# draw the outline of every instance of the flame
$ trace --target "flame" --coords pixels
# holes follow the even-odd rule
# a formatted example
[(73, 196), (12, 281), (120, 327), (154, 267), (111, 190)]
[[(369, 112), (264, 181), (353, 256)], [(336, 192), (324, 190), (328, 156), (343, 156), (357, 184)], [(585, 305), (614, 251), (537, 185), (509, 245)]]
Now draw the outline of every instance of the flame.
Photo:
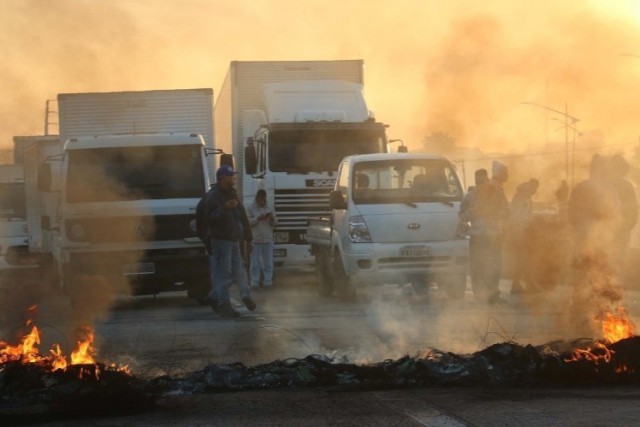
[(76, 342), (76, 348), (71, 354), (71, 365), (86, 364), (96, 364), (95, 360), (93, 357), (94, 349), (93, 345), (94, 337), (93, 329), (90, 327), (83, 328), (83, 332), (86, 336), (84, 340)]
[(608, 363), (612, 360), (612, 356), (615, 352), (607, 347), (603, 344), (598, 342), (594, 345), (596, 349), (602, 350), (602, 354), (596, 354), (592, 352), (593, 348), (583, 349), (576, 349), (572, 351), (572, 355), (570, 359), (565, 359), (565, 362), (576, 362), (582, 360), (586, 360), (591, 362), (597, 365), (601, 362)]
[(21, 339), (21, 343), (15, 346), (12, 346), (4, 342), (0, 341), (0, 363), (5, 363), (9, 361), (14, 361), (21, 360), (25, 363), (31, 363), (39, 361), (40, 359), (38, 350), (36, 346), (41, 343), (38, 330), (36, 326), (33, 326), (30, 333), (26, 335)]
[[(40, 342), (40, 336), (37, 327), (33, 325), (30, 332), (21, 338), (20, 344), (12, 346), (0, 340), (0, 371), (4, 369), (2, 365), (8, 362), (37, 363), (49, 368), (51, 372), (59, 370), (65, 371), (71, 365), (93, 365), (91, 366), (80, 366), (78, 374), (81, 379), (87, 375), (98, 380), (100, 376), (100, 366), (95, 359), (95, 349), (93, 344), (95, 337), (93, 328), (87, 326), (80, 329), (82, 338), (76, 342), (75, 350), (71, 353), (69, 363), (58, 343), (49, 350), (50, 356), (40, 356), (37, 346)], [(106, 369), (133, 375), (127, 366), (118, 366), (112, 364)], [(34, 322), (30, 319), (25, 322), (28, 327)], [(27, 310), (32, 311), (36, 309), (34, 305)]]
[(602, 321), (602, 329), (603, 337), (607, 342), (612, 343), (633, 336), (635, 325), (628, 317), (623, 307), (617, 307), (617, 314), (606, 312)]
[(55, 343), (53, 347), (50, 351), (53, 357), (52, 364), (52, 368), (55, 372), (55, 370), (65, 370), (67, 366), (67, 362), (65, 356), (63, 355), (59, 345)]

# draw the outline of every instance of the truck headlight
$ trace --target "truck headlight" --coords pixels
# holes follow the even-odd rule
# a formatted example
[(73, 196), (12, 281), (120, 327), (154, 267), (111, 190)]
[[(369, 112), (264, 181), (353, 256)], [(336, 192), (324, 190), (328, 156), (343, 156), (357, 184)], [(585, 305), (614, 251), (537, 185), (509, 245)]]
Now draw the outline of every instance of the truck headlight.
[(274, 235), (274, 242), (279, 243), (288, 243), (290, 239), (289, 238), (289, 233), (287, 232), (275, 232)]
[(70, 230), (70, 234), (74, 241), (75, 240), (81, 240), (85, 238), (85, 229), (83, 225), (79, 224), (76, 223), (71, 226)]
[(363, 243), (372, 242), (372, 240), (366, 224), (362, 216), (353, 216), (349, 218), (349, 225), (348, 227), (350, 240), (355, 243)]

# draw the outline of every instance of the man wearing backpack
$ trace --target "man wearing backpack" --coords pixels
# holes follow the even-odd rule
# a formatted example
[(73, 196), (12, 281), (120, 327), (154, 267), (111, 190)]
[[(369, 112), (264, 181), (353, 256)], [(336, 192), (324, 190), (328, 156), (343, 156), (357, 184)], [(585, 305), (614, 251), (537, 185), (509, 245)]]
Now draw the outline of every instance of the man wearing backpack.
[(240, 245), (242, 241), (251, 242), (251, 230), (244, 207), (238, 197), (237, 192), (234, 187), (236, 173), (231, 166), (223, 165), (217, 170), (216, 177), (217, 181), (203, 198), (204, 209), (200, 209), (207, 220), (206, 236), (203, 236), (209, 254), (212, 288), (209, 294), (209, 299), (213, 310), (222, 317), (233, 318), (241, 316), (231, 305), (230, 301), (229, 286), (235, 282), (240, 287), (241, 299), (250, 312), (256, 308), (255, 302), (251, 299), (247, 275), (243, 262)]

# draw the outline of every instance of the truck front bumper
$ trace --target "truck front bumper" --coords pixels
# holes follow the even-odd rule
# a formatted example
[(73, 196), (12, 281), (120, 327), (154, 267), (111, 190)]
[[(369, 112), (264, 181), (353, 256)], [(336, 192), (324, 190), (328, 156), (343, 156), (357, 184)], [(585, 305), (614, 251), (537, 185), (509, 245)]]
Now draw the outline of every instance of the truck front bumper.
[(468, 240), (455, 240), (442, 242), (428, 242), (424, 244), (390, 243), (360, 243), (352, 245), (342, 253), (347, 275), (359, 280), (381, 283), (398, 283), (412, 277), (435, 277), (445, 275), (465, 275), (468, 268)]
[(203, 247), (194, 248), (158, 249), (143, 251), (97, 252), (83, 253), (69, 253), (69, 262), (62, 263), (62, 273), (64, 278), (72, 278), (84, 275), (89, 276), (101, 276), (111, 281), (120, 281), (124, 280), (130, 283), (135, 294), (146, 294), (172, 290), (181, 290), (184, 283), (201, 283), (209, 280), (209, 267), (208, 256)]

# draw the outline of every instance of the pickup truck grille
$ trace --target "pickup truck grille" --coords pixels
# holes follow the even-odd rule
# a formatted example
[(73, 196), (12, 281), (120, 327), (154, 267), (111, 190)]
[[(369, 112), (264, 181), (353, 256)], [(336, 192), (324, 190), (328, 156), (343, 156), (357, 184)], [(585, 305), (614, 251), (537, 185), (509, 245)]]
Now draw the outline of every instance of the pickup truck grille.
[(278, 223), (275, 231), (306, 230), (308, 219), (313, 217), (317, 217), (329, 214), (329, 193), (333, 188), (323, 188), (311, 189), (308, 188), (304, 189), (276, 190), (274, 204), (276, 212)]
[(378, 266), (380, 270), (391, 269), (403, 269), (426, 268), (441, 268), (450, 267), (455, 262), (455, 258), (450, 256), (432, 256), (428, 257), (395, 257), (383, 258), (378, 260)]
[(67, 239), (76, 242), (101, 243), (113, 243), (151, 241), (178, 240), (196, 236), (190, 228), (190, 222), (196, 215), (164, 215), (160, 216), (126, 217), (110, 217), (67, 220), (65, 225)]

